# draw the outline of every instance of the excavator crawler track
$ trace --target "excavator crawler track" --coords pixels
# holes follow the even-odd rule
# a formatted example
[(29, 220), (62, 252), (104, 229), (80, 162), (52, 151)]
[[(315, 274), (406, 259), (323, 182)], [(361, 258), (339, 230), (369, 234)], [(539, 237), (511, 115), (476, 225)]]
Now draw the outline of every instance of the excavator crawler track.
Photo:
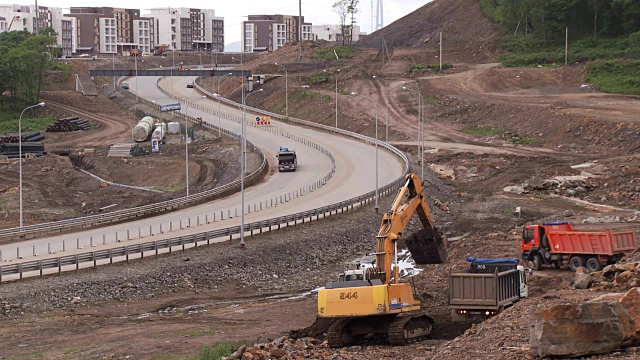
[(398, 316), (390, 325), (388, 335), (390, 345), (395, 346), (402, 346), (426, 339), (431, 332), (434, 323), (433, 319), (425, 315), (419, 315), (415, 316)]
[(350, 319), (342, 319), (333, 323), (329, 328), (326, 333), (326, 337), (328, 344), (331, 348), (339, 348), (349, 344), (345, 344), (344, 341), (343, 332), (345, 327), (348, 323)]

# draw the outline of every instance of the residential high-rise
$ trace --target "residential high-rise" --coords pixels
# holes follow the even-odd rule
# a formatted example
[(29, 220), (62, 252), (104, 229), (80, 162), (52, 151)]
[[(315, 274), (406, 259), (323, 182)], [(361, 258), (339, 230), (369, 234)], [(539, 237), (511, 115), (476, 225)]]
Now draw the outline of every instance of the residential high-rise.
[(146, 17), (142, 17), (139, 9), (129, 9), (105, 7), (72, 7), (66, 16), (77, 18), (77, 51), (88, 53), (126, 53), (133, 49), (137, 49), (143, 54), (148, 54), (152, 52), (154, 45), (154, 23), (152, 19)]
[(211, 9), (177, 8), (152, 8), (148, 16), (152, 18), (155, 23), (156, 32), (154, 42), (159, 45), (165, 44), (170, 49), (185, 51), (196, 51), (200, 50), (213, 51), (224, 51), (224, 19), (215, 16), (215, 11)]
[[(247, 21), (243, 21), (242, 26), (242, 50), (246, 52), (273, 51), (283, 46), (288, 42), (298, 42), (299, 27), (298, 16), (282, 15), (249, 15)], [(304, 23), (304, 17), (302, 17), (302, 40), (312, 40), (312, 23)]]

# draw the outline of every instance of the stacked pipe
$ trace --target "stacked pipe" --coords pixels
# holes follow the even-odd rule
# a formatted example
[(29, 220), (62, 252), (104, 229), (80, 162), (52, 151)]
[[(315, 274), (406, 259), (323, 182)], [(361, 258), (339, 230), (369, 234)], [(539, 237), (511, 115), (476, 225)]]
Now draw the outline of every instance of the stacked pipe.
[[(42, 142), (22, 142), (22, 155), (24, 158), (27, 153), (32, 154), (36, 156), (42, 156), (46, 154), (46, 151), (44, 151), (44, 146)], [(9, 158), (18, 158), (20, 154), (20, 143), (4, 143), (0, 145), (0, 154)]]
[(91, 128), (89, 121), (85, 119), (81, 119), (76, 116), (74, 117), (63, 118), (58, 120), (54, 123), (48, 126), (46, 132), (63, 132), (76, 131), (87, 130)]
[[(20, 135), (22, 135), (22, 142), (37, 142), (42, 140), (46, 137), (39, 132), (24, 132)], [(0, 136), (0, 144), (5, 143), (19, 143), (19, 138), (18, 134), (11, 134), (6, 136)]]

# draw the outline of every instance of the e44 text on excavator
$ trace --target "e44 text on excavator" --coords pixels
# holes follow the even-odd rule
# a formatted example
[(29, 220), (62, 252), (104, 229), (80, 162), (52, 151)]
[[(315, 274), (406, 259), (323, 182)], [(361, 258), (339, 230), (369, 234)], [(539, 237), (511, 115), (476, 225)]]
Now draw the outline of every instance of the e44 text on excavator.
[(390, 211), (383, 215), (382, 223), (376, 239), (375, 267), (366, 269), (348, 270), (341, 274), (336, 282), (329, 282), (318, 294), (318, 317), (336, 319), (325, 334), (330, 347), (352, 346), (371, 336), (385, 336), (391, 345), (404, 345), (423, 339), (430, 334), (434, 320), (420, 311), (420, 302), (414, 298), (414, 294), (411, 284), (400, 282), (399, 269), (397, 262), (397, 243), (413, 214), (417, 212), (424, 229), (406, 239), (407, 246), (417, 264), (437, 264), (447, 262), (447, 239), (442, 236), (434, 225), (433, 218), (424, 196), (422, 182), (416, 174), (407, 174), (404, 185), (400, 190)]

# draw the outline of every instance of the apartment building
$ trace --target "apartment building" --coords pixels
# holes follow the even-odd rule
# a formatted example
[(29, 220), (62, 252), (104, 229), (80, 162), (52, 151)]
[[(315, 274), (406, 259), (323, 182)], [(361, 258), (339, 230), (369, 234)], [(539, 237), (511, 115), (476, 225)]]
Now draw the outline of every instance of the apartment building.
[[(323, 40), (331, 42), (342, 42), (343, 38), (343, 35), (341, 30), (342, 26), (340, 25), (331, 25), (327, 24), (323, 25), (312, 25), (313, 40)], [(360, 31), (360, 26), (354, 25), (352, 30), (348, 25), (345, 34), (345, 40), (347, 43), (350, 39), (350, 34), (353, 33), (352, 41), (357, 42), (362, 36), (367, 34)]]
[(78, 46), (76, 51), (84, 53), (102, 53), (106, 54), (127, 53), (133, 49), (137, 49), (143, 54), (148, 54), (152, 52), (154, 45), (153, 39), (154, 29), (154, 23), (151, 18), (143, 17), (139, 9), (130, 9), (106, 7), (72, 7), (66, 16), (76, 18), (77, 24), (76, 38)]
[[(273, 51), (283, 46), (286, 42), (298, 41), (299, 27), (299, 16), (279, 15), (249, 15), (247, 21), (243, 21), (242, 26), (242, 51), (248, 52)], [(302, 40), (313, 40), (312, 29), (312, 23), (304, 23), (304, 17), (302, 17)]]
[(0, 32), (5, 31), (20, 31), (24, 30), (35, 33), (36, 29), (52, 28), (58, 35), (57, 44), (61, 48), (63, 56), (71, 56), (75, 49), (75, 44), (73, 35), (75, 31), (75, 22), (73, 18), (66, 18), (63, 14), (62, 9), (43, 6), (39, 6), (36, 12), (35, 5), (14, 5), (0, 5), (0, 19), (5, 19), (0, 21)]
[(177, 8), (153, 8), (148, 15), (155, 23), (155, 29), (156, 29), (154, 42), (159, 45), (166, 44), (168, 48), (183, 51), (224, 51), (224, 19), (215, 16), (215, 11), (211, 9)]

